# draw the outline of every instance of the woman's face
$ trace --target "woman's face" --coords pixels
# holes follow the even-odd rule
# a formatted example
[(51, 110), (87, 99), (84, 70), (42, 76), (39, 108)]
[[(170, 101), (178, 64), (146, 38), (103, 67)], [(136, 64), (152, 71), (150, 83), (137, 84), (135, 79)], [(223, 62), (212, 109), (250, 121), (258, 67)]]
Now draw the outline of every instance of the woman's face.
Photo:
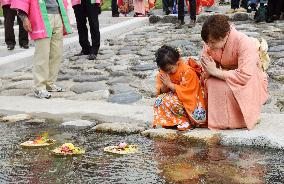
[(162, 69), (165, 73), (170, 74), (174, 74), (177, 70), (178, 66), (177, 68), (177, 64), (171, 65), (173, 64), (170, 64), (166, 65), (167, 66), (163, 69)]
[(224, 38), (221, 38), (217, 40), (213, 38), (210, 36), (209, 36), (207, 44), (211, 50), (217, 50), (222, 49), (225, 45), (227, 41), (228, 37), (228, 33)]

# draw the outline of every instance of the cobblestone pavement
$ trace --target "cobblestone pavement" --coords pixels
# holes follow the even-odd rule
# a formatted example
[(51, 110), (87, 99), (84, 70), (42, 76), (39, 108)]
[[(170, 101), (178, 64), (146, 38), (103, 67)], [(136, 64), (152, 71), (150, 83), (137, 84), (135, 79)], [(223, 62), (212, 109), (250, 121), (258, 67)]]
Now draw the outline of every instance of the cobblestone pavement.
[[(63, 98), (75, 100), (99, 100), (123, 104), (153, 104), (155, 95), (155, 77), (157, 70), (156, 64), (154, 62), (154, 54), (157, 49), (164, 44), (180, 47), (183, 52), (183, 56), (185, 59), (189, 56), (199, 59), (199, 53), (202, 47), (200, 32), (202, 23), (198, 23), (195, 28), (190, 29), (185, 26), (184, 28), (179, 30), (175, 29), (172, 23), (176, 21), (176, 17), (164, 16), (166, 17), (153, 17), (150, 21), (157, 23), (139, 28), (113, 39), (105, 40), (95, 61), (90, 61), (83, 57), (74, 57), (73, 55), (80, 50), (72, 49), (64, 53), (64, 61), (62, 64), (57, 83), (65, 88), (67, 92), (57, 93), (53, 94), (53, 98)], [(265, 106), (262, 112), (275, 113), (281, 113), (284, 109), (284, 42), (284, 21), (279, 21), (269, 24), (265, 23), (257, 24), (248, 19), (244, 19), (242, 14), (236, 14), (233, 20), (244, 20), (242, 21), (233, 21), (237, 29), (252, 37), (263, 38), (267, 40), (269, 45), (269, 53), (271, 57), (271, 64), (268, 70), (269, 77), (269, 88), (271, 97)], [(0, 95), (5, 96), (33, 95), (31, 89), (33, 83), (32, 78), (31, 67), (22, 69), (13, 73), (1, 77), (2, 88), (0, 90)], [(198, 22), (202, 22), (206, 16), (200, 16)]]
[[(3, 17), (0, 17), (0, 63), (1, 61), (1, 57), (4, 57), (10, 55), (16, 54), (25, 51), (25, 49), (20, 48), (18, 43), (19, 25), (18, 27), (16, 20), (15, 23), (14, 29), (16, 41), (16, 46), (14, 50), (12, 51), (8, 51), (6, 47), (7, 47), (5, 43), (4, 28), (3, 21), (4, 21)], [(100, 28), (100, 29), (105, 27), (131, 19), (132, 17), (111, 18), (111, 11), (105, 11), (99, 16)], [(75, 22), (75, 18), (74, 18), (70, 20), (71, 24), (72, 22), (73, 34), (68, 35), (67, 37), (74, 37), (78, 36)], [(30, 39), (29, 45), (32, 49), (34, 46), (34, 42), (31, 40)], [(75, 16), (73, 15), (73, 13), (71, 17)], [(72, 12), (74, 11), (72, 10), (71, 10)]]

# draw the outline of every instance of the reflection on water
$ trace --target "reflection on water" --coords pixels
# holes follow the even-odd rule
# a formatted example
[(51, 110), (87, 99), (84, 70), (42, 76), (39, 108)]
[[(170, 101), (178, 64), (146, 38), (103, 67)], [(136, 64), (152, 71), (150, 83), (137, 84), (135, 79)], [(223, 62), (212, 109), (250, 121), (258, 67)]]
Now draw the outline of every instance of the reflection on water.
[[(205, 183), (280, 183), (284, 182), (284, 165), (283, 152), (263, 149), (259, 150), (247, 148), (225, 147), (217, 146), (209, 147), (200, 143), (191, 143), (183, 141), (165, 141), (159, 140), (153, 141), (138, 135), (113, 135), (74, 130), (67, 130), (59, 127), (59, 123), (49, 122), (34, 125), (23, 122), (21, 123), (0, 123), (0, 183), (16, 183), (20, 181), (22, 183), (127, 183), (131, 184), (136, 183)], [(49, 132), (49, 138), (57, 139), (57, 143), (54, 147), (37, 149), (22, 149), (18, 144), (45, 131)], [(86, 149), (86, 154), (79, 157), (69, 158), (55, 157), (50, 154), (50, 150), (59, 145), (66, 142), (71, 142), (81, 147)], [(139, 145), (139, 152), (136, 154), (120, 156), (104, 153), (103, 148), (107, 146), (116, 144), (120, 142), (126, 142)]]

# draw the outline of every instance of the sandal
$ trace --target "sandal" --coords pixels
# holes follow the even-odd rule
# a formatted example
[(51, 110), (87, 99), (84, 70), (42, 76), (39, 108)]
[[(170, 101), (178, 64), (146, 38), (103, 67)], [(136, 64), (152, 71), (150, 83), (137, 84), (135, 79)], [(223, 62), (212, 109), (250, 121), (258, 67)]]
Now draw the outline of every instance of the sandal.
[(188, 122), (183, 123), (185, 124), (179, 125), (177, 126), (177, 130), (181, 131), (185, 131), (192, 128), (191, 124)]

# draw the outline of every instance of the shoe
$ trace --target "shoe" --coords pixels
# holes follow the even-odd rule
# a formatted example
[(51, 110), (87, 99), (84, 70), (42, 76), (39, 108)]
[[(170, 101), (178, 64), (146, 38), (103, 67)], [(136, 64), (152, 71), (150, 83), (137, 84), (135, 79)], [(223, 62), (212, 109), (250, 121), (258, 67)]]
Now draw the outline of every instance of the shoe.
[(112, 17), (119, 17), (119, 14), (113, 14)]
[(172, 11), (168, 10), (165, 12), (165, 15), (169, 15), (171, 12)]
[(95, 54), (91, 54), (88, 56), (88, 60), (95, 60), (97, 56)]
[(188, 26), (188, 28), (192, 28), (195, 27), (196, 23), (196, 21), (195, 20), (191, 20)]
[(20, 45), (20, 48), (29, 49), (29, 45), (27, 44), (23, 45)]
[(9, 44), (8, 46), (7, 44), (7, 49), (10, 50), (14, 50), (15, 46), (16, 45)]
[(176, 24), (175, 29), (181, 29), (182, 27), (185, 23), (186, 22), (182, 21), (178, 20), (180, 21)]
[(63, 92), (64, 91), (63, 88), (60, 87), (54, 84), (50, 85), (47, 85), (46, 87), (48, 92)]
[(43, 98), (49, 99), (51, 96), (51, 94), (46, 90), (36, 90), (35, 92), (34, 90), (34, 95), (38, 98), (42, 99)]
[(88, 55), (90, 54), (82, 51), (81, 52), (74, 55), (75, 56), (77, 56)]
[(180, 125), (177, 126), (177, 130), (181, 131), (185, 131), (192, 128), (191, 127), (191, 126), (189, 122), (185, 122), (184, 124)]

